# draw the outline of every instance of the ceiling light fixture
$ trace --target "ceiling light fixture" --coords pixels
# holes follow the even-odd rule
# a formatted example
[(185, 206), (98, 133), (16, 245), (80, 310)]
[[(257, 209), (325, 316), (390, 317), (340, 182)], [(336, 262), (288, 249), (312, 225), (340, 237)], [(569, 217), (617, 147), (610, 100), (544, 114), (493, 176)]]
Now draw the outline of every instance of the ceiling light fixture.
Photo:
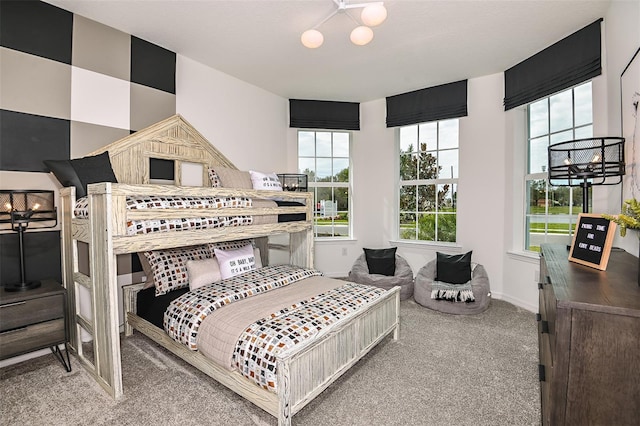
[[(361, 46), (368, 44), (373, 38), (374, 34), (370, 27), (379, 25), (384, 22), (387, 16), (387, 11), (383, 3), (379, 1), (375, 2), (351, 4), (347, 4), (345, 0), (332, 0), (338, 8), (313, 28), (304, 32), (301, 37), (301, 41), (304, 46), (311, 49), (320, 47), (323, 43), (324, 37), (317, 28), (326, 22), (338, 13), (344, 13), (356, 22), (358, 26), (350, 33), (350, 40), (355, 44)], [(355, 8), (362, 8), (361, 16), (361, 20), (364, 25), (360, 25), (360, 22), (349, 13), (347, 9), (353, 9)]]

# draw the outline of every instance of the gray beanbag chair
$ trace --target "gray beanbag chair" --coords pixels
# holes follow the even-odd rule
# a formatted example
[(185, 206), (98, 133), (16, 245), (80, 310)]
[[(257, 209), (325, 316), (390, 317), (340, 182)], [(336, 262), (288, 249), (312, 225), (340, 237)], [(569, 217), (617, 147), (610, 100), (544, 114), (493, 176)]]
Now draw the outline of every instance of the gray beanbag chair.
[(377, 274), (370, 274), (364, 253), (355, 262), (349, 274), (349, 281), (373, 286), (385, 289), (390, 289), (396, 286), (401, 286), (400, 297), (401, 300), (409, 299), (413, 295), (414, 285), (413, 271), (407, 261), (403, 258), (396, 254), (395, 257), (395, 274), (392, 276)]
[(489, 280), (485, 268), (479, 264), (472, 266), (472, 274), (471, 285), (475, 301), (467, 303), (433, 299), (431, 298), (433, 281), (436, 275), (436, 260), (434, 259), (420, 269), (415, 279), (414, 298), (417, 303), (428, 308), (441, 312), (453, 314), (475, 314), (483, 312), (488, 308), (491, 297)]

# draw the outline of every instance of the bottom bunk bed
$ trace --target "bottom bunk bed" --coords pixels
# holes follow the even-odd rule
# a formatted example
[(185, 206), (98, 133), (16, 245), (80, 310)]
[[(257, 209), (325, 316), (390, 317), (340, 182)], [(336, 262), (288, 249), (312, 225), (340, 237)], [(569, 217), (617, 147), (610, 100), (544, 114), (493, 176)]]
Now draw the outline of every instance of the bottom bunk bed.
[[(325, 389), (390, 333), (397, 340), (399, 323), (399, 286), (389, 291), (325, 277), (314, 271), (287, 265), (266, 267), (191, 291), (176, 291), (175, 295), (168, 294), (160, 298), (155, 296), (152, 289), (142, 289), (142, 285), (129, 286), (125, 291), (125, 306), (127, 322), (127, 334), (137, 330), (222, 384), (277, 418), (279, 425), (291, 425), (291, 417)], [(298, 278), (284, 277), (281, 281), (287, 284), (272, 287), (271, 281), (261, 278), (292, 269)], [(177, 311), (181, 309), (187, 312), (182, 319)], [(245, 297), (240, 294), (254, 294)]]

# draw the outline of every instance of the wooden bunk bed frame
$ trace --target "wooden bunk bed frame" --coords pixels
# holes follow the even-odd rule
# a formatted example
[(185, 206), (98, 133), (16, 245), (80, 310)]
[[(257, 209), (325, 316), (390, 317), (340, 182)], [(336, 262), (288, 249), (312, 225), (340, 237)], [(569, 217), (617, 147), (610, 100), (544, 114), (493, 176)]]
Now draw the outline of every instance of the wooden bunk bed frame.
[[(95, 151), (91, 155), (108, 151), (114, 172), (119, 183), (99, 183), (88, 185), (89, 219), (74, 217), (75, 187), (60, 190), (62, 217), (61, 227), (63, 279), (68, 296), (70, 346), (80, 362), (114, 399), (123, 396), (116, 255), (222, 241), (252, 238), (260, 249), (263, 264), (267, 266), (269, 249), (288, 249), (290, 264), (313, 268), (313, 193), (298, 193), (181, 186), (181, 170), (184, 163), (202, 164), (204, 183), (208, 182), (208, 168), (218, 166), (236, 168), (181, 116), (176, 115)], [(128, 334), (133, 327), (208, 375), (277, 418), (279, 425), (290, 425), (291, 417), (339, 377), (391, 332), (396, 340), (399, 332), (399, 286), (352, 318), (335, 324), (328, 333), (310, 342), (293, 353), (277, 359), (277, 394), (263, 389), (236, 372), (227, 371), (196, 351), (192, 351), (173, 340), (163, 331), (135, 314), (135, 293), (142, 288), (142, 283), (129, 286), (124, 296), (125, 328)], [(187, 196), (238, 196), (252, 198), (274, 198), (302, 201), (305, 206), (262, 208), (204, 209), (167, 209), (127, 210), (125, 197), (134, 195)], [(126, 224), (131, 220), (250, 215), (254, 216), (304, 212), (306, 220), (302, 221), (135, 235), (127, 235)], [(149, 185), (149, 161), (150, 157), (175, 161), (175, 185)], [(81, 272), (77, 242), (89, 244), (88, 274)], [(81, 315), (78, 296), (81, 287), (90, 293), (91, 315)], [(268, 236), (289, 233), (289, 246), (268, 245)], [(82, 329), (91, 334), (93, 341), (93, 349), (85, 351), (82, 340)]]

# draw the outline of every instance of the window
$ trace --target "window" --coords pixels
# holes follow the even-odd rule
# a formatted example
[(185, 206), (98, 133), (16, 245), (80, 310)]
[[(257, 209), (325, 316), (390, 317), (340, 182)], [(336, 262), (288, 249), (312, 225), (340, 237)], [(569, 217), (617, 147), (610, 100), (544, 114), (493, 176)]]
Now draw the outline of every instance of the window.
[(314, 233), (316, 237), (350, 237), (351, 233), (350, 196), (350, 147), (351, 133), (342, 131), (302, 131), (298, 132), (298, 164), (299, 172), (307, 174), (308, 178), (309, 191), (313, 192), (315, 205), (314, 216)]
[(547, 149), (549, 145), (569, 140), (592, 137), (592, 83), (588, 82), (531, 103), (527, 106), (528, 136), (528, 145), (527, 171), (525, 177), (525, 250), (539, 251), (540, 244), (548, 242), (562, 244), (570, 244), (571, 236), (578, 214), (582, 212), (582, 188), (553, 186), (548, 184), (547, 173)]
[(452, 119), (399, 127), (399, 201), (398, 237), (402, 240), (416, 240), (442, 242), (456, 242), (456, 216), (459, 146), (459, 119)]

